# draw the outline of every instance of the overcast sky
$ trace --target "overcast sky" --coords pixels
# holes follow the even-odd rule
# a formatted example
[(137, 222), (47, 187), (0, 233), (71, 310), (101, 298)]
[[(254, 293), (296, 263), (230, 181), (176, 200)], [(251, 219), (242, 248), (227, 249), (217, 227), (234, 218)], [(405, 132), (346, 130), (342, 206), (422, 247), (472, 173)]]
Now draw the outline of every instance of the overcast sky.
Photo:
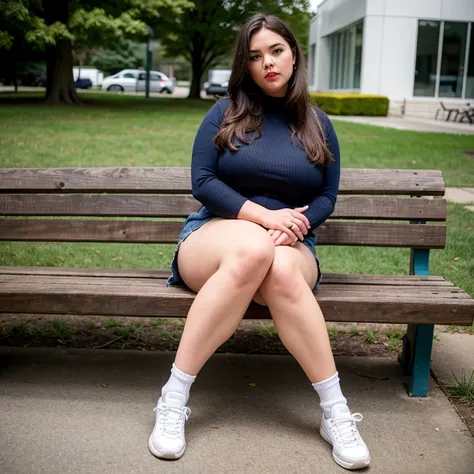
[(315, 11), (317, 6), (321, 3), (322, 3), (323, 0), (310, 0), (311, 10), (314, 11)]

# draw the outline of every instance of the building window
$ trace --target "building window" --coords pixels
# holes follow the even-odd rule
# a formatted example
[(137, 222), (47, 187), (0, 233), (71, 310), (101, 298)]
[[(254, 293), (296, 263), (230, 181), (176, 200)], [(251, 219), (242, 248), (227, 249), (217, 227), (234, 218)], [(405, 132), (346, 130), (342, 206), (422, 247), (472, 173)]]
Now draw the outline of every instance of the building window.
[(432, 21), (426, 21), (420, 20), (418, 27), (417, 52), (416, 57), (415, 75), (414, 96), (435, 97), (437, 63), (438, 59), (438, 51), (440, 28), (440, 22)]
[(340, 32), (333, 34), (329, 37), (330, 45), (331, 64), (330, 71), (330, 89), (347, 89), (352, 90), (360, 88), (360, 77), (361, 69), (362, 47), (363, 23), (361, 22)]
[(362, 59), (362, 52), (363, 30), (363, 25), (364, 24), (360, 23), (356, 25), (355, 36), (355, 49), (354, 72), (354, 89), (360, 89), (360, 82)]
[(309, 83), (310, 85), (314, 85), (315, 81), (315, 69), (316, 49), (316, 44), (311, 44), (310, 53), (310, 59), (309, 74), (310, 72)]
[(442, 48), (442, 57), (440, 77), (439, 92), (439, 97), (462, 97), (462, 91), (464, 76), (464, 68), (466, 48), (468, 23), (445, 22), (444, 27), (443, 43)]
[(470, 23), (470, 41), (469, 45), (470, 45), (467, 64), (467, 73), (465, 93), (465, 98), (474, 98), (474, 23)]
[(463, 98), (474, 97), (474, 55), (473, 25), (472, 23), (419, 20), (414, 85), (414, 96), (423, 97), (442, 97)]

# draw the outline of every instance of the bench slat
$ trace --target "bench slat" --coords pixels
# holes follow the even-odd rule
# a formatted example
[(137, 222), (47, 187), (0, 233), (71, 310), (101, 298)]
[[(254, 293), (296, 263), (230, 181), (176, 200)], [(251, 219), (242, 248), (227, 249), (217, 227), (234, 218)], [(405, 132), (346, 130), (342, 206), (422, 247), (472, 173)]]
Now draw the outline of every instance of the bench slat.
[[(113, 292), (128, 292), (127, 288), (131, 285), (144, 292), (146, 288), (156, 289), (157, 285), (162, 286), (163, 282), (159, 280), (147, 278), (123, 278), (82, 276), (76, 279), (74, 286), (70, 291), (82, 293), (84, 291), (100, 294), (108, 289), (113, 288)], [(388, 296), (399, 298), (407, 296), (417, 296), (422, 292), (424, 296), (444, 298), (469, 298), (471, 297), (458, 287), (441, 285), (420, 285), (412, 286), (407, 282), (403, 285), (372, 285), (371, 295)], [(16, 290), (41, 290), (42, 286), (47, 286), (49, 291), (61, 290), (71, 284), (72, 278), (68, 275), (24, 275), (22, 279), (17, 275), (2, 274), (0, 280), (6, 289), (15, 284)], [(343, 292), (344, 295), (358, 295), (363, 296), (360, 291), (365, 291), (367, 284), (357, 284), (349, 285), (329, 283), (325, 281), (324, 290), (326, 294)]]
[[(166, 168), (146, 167), (123, 168), (48, 168), (44, 169), (28, 168), (0, 168), (0, 192), (11, 191), (30, 193), (38, 191), (49, 192), (64, 192), (68, 193), (87, 192), (144, 193), (189, 194), (191, 190), (190, 167), (170, 167)], [(427, 195), (440, 196), (444, 195), (444, 185), (441, 170), (408, 170), (362, 169), (342, 168), (341, 173), (340, 194), (390, 194)]]
[[(126, 278), (120, 279), (114, 278), (99, 283), (100, 277), (91, 279), (91, 284), (78, 283), (75, 277), (62, 277), (61, 283), (55, 283), (55, 277), (47, 276), (26, 277), (18, 274), (15, 279), (4, 280), (4, 275), (0, 275), (0, 306), (3, 312), (14, 313), (101, 315), (126, 316), (185, 317), (194, 299), (194, 292), (178, 287), (165, 288), (165, 280), (156, 280), (151, 284), (138, 282), (134, 279)], [(324, 280), (316, 295), (327, 321), (446, 324), (468, 325), (472, 323), (474, 311), (474, 299), (447, 296), (448, 289), (443, 287), (439, 290), (445, 297), (433, 296), (433, 287), (418, 288), (416, 293), (406, 294), (402, 289), (390, 295), (380, 295), (373, 291), (374, 285), (361, 285), (355, 294), (326, 290)], [(269, 319), (270, 315), (268, 308), (251, 303), (246, 318)]]
[[(114, 269), (108, 269), (53, 267), (43, 267), (21, 266), (14, 267), (0, 266), (0, 275), (47, 275), (52, 276), (59, 275), (63, 275), (79, 277), (98, 277), (121, 278), (146, 278), (152, 281), (158, 279), (166, 279), (171, 275), (169, 270)], [(441, 276), (396, 275), (348, 274), (338, 274), (324, 273), (324, 283), (347, 285), (357, 284), (372, 285), (386, 285), (435, 286), (455, 286), (452, 282), (446, 280)]]
[[(186, 217), (200, 208), (201, 204), (191, 196), (177, 195), (93, 195), (71, 194), (2, 194), (0, 198), (0, 215), (11, 216), (77, 216), (140, 217)], [(446, 221), (446, 203), (444, 199), (406, 199), (387, 197), (361, 196), (339, 196), (335, 209), (330, 218), (346, 218), (411, 220), (416, 219), (435, 221)]]
[[(183, 225), (181, 222), (147, 221), (83, 220), (50, 219), (40, 220), (29, 219), (25, 220), (7, 219), (2, 221), (0, 228), (0, 240), (8, 241), (87, 242), (156, 243), (176, 243)], [(444, 248), (446, 240), (446, 227), (438, 225), (418, 225), (329, 221), (320, 226), (315, 232), (318, 237), (319, 244), (330, 245), (398, 247), (421, 248)]]

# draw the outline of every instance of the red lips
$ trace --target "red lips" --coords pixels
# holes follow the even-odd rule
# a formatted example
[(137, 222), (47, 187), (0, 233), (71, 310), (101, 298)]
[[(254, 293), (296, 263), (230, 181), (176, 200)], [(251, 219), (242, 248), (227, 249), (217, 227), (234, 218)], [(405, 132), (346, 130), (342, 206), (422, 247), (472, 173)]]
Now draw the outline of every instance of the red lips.
[(279, 73), (274, 72), (270, 72), (266, 74), (265, 77), (266, 78), (271, 78), (275, 77), (279, 75)]

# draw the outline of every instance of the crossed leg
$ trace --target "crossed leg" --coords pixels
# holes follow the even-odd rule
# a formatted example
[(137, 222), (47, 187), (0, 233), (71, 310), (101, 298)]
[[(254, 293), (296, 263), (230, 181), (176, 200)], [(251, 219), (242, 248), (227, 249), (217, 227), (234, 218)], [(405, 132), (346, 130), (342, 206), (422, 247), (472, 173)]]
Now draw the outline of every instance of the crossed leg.
[(197, 295), (189, 311), (176, 359), (177, 366), (186, 373), (195, 375), (215, 350), (233, 334), (253, 298), (258, 303), (268, 305), (282, 342), (301, 365), (311, 382), (323, 381), (335, 373), (335, 365), (323, 316), (311, 290), (317, 280), (317, 267), (313, 254), (299, 241), (294, 247), (288, 246), (275, 247), (267, 231), (258, 225), (247, 221), (231, 220), (217, 218), (205, 224), (183, 243), (178, 254), (179, 270), (184, 281)]
[(280, 246), (275, 248), (275, 255), (271, 266), (253, 299), (257, 303), (269, 307), (278, 334), (283, 344), (299, 363), (312, 383), (322, 381), (334, 375), (336, 369), (324, 318), (318, 303), (311, 290), (314, 286), (318, 275), (317, 265), (313, 255), (301, 242), (297, 242), (294, 247), (288, 246)]

